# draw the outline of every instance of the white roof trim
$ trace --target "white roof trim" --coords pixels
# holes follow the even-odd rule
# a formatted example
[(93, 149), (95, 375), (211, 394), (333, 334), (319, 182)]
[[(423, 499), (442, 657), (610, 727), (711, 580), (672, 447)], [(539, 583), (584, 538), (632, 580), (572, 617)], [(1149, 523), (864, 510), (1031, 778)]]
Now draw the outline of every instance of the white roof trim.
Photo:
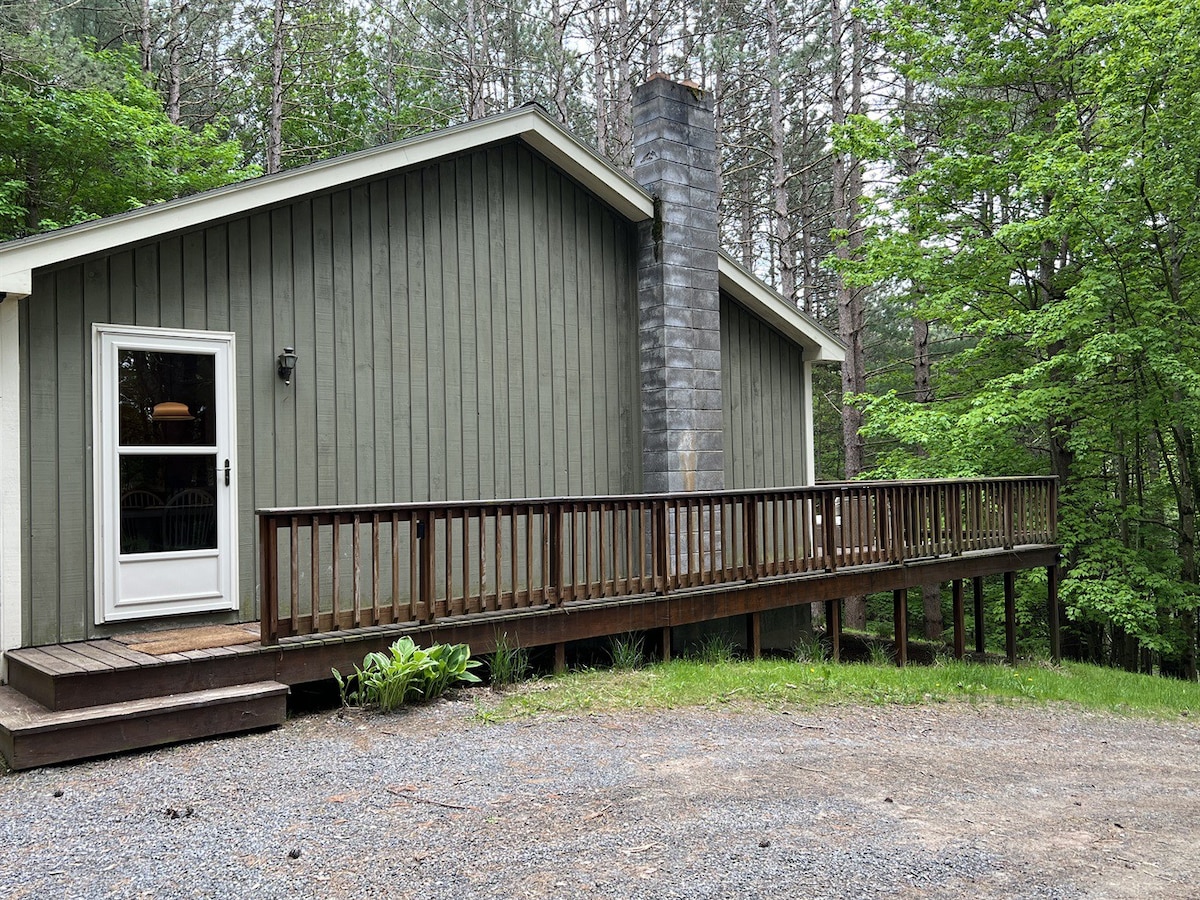
[[(528, 105), (506, 113), (436, 131), (399, 142), (281, 172), (0, 245), (0, 292), (15, 300), (32, 293), (32, 274), (38, 269), (251, 212), (300, 197), (428, 163), (433, 160), (496, 143), (519, 138), (630, 221), (639, 222), (653, 217), (653, 200), (645, 190), (557, 124), (540, 106)], [(723, 252), (719, 262), (719, 285), (740, 303), (802, 346), (809, 360), (839, 362), (845, 359), (845, 348), (837, 338), (791, 304)]]
[(640, 222), (653, 216), (653, 201), (642, 188), (555, 123), (540, 107), (529, 106), (384, 146), (223, 187), (0, 245), (0, 290), (18, 298), (31, 294), (33, 270), (153, 238), (161, 234), (192, 228), (351, 183), (419, 165), (446, 156), (518, 137), (631, 221)]
[(842, 341), (763, 282), (722, 251), (719, 260), (719, 286), (742, 305), (800, 345), (808, 362), (844, 362), (847, 349)]

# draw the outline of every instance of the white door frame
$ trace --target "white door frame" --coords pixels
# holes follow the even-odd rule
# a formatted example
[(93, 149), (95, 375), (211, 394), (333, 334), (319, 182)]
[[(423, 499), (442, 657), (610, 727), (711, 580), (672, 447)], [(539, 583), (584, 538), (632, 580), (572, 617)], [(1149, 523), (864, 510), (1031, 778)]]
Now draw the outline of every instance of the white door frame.
[[(236, 438), (235, 357), (234, 334), (223, 332), (93, 324), (93, 432), (95, 552), (95, 611), (97, 623), (238, 609)], [(217, 549), (133, 554), (120, 554), (121, 511), (117, 357), (121, 349), (213, 354), (217, 414), (215, 436), (217, 511)], [(229, 473), (223, 465), (228, 458)]]

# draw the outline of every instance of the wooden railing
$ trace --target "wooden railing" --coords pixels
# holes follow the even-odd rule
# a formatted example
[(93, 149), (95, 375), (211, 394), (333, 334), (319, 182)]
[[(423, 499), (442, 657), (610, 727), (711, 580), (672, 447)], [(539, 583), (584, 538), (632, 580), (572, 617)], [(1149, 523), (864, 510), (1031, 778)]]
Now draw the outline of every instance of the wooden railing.
[(428, 623), (439, 618), (592, 601), (869, 565), (890, 564), (973, 551), (1055, 542), (1056, 482), (1052, 477), (843, 483), (800, 488), (704, 493), (259, 509), (263, 643), (273, 644), (283, 637), (399, 623)]

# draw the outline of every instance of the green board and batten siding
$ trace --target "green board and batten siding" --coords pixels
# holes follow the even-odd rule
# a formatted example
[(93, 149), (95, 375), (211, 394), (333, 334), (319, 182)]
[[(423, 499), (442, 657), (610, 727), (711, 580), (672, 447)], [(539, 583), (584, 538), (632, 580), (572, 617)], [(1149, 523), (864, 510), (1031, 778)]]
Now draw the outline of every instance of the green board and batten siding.
[(804, 432), (805, 408), (802, 349), (724, 294), (720, 296), (723, 416), (725, 445), (724, 460), (725, 488), (740, 489), (801, 485), (805, 483), (805, 445), (809, 438)]
[[(236, 338), (241, 617), (255, 616), (255, 506), (635, 492), (641, 488), (641, 457), (635, 228), (526, 148), (514, 142), (35, 275), (34, 294), (22, 307), (25, 498), (25, 644), (78, 640), (105, 631), (93, 625), (93, 568), (91, 326), (93, 322), (234, 331)], [(300, 359), (291, 388), (276, 378), (275, 358), (284, 345), (295, 346)]]

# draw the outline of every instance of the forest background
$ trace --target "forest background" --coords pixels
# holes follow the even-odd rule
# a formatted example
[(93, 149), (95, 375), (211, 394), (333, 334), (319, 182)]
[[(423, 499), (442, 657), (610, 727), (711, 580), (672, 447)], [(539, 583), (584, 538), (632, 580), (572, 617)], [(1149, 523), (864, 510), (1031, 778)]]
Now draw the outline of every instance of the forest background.
[[(720, 143), (722, 228), (725, 246), (788, 298), (839, 334), (850, 350), (842, 372), (823, 371), (817, 394), (819, 478), (1057, 475), (1070, 655), (1129, 668), (1196, 679), (1198, 587), (1196, 528), (1200, 394), (1200, 4), (1141, 0), (748, 0), (289, 0), (0, 0), (0, 240), (15, 238), (364, 148), (535, 101), (621, 167), (631, 164), (631, 88), (654, 71), (697, 81), (713, 95)], [(1045, 650), (1045, 624), (1033, 573), (1020, 612), (1025, 651)], [(927, 635), (939, 634), (944, 599), (934, 585), (923, 592)], [(867, 625), (872, 606), (856, 597), (847, 602), (847, 625)]]

